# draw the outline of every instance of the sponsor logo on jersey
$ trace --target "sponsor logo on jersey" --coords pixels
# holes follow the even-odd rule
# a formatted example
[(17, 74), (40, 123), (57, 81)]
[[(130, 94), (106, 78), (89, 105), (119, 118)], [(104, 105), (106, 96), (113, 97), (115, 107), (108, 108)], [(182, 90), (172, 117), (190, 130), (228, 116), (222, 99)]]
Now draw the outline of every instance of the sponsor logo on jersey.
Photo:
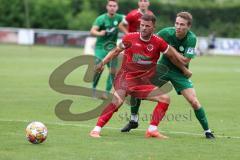
[(110, 33), (114, 32), (116, 28), (112, 27), (113, 28), (108, 28), (107, 27), (106, 32)]
[(140, 53), (135, 53), (134, 55), (133, 53), (132, 61), (140, 64), (150, 64), (151, 62), (151, 58), (147, 57), (143, 55), (138, 54)]

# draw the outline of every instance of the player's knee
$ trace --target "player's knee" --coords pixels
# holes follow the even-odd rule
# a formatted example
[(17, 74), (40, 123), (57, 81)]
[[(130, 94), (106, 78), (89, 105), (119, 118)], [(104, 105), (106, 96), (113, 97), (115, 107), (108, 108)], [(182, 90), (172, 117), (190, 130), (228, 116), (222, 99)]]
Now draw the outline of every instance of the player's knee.
[(118, 109), (123, 103), (123, 99), (122, 101), (120, 98), (117, 98), (113, 99), (112, 103), (116, 105)]
[(159, 102), (163, 102), (169, 104), (170, 104), (170, 96), (166, 95), (161, 95), (159, 98)]
[(189, 101), (191, 105), (194, 109), (198, 109), (200, 106), (200, 104), (197, 98), (195, 97), (189, 100)]

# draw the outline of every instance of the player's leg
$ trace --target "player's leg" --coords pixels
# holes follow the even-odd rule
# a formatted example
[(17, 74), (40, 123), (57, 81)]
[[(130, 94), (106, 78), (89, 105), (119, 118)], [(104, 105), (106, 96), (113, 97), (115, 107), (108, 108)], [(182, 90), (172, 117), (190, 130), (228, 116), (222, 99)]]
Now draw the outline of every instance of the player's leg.
[(107, 62), (107, 66), (109, 70), (109, 72), (108, 77), (106, 83), (106, 93), (102, 95), (101, 99), (102, 98), (103, 99), (107, 99), (110, 92), (112, 88), (112, 87), (115, 77), (116, 74), (118, 61), (117, 58), (115, 58), (112, 60), (108, 63)]
[[(131, 108), (131, 113), (130, 120), (121, 130), (121, 132), (128, 132), (132, 129), (133, 129), (137, 128), (139, 124), (138, 123), (139, 108), (141, 103), (141, 99), (131, 96), (130, 102)], [(168, 73), (168, 69), (163, 65), (159, 64), (157, 69), (158, 69), (156, 73), (152, 79), (151, 78), (151, 83), (154, 85), (159, 87), (160, 88), (166, 84), (169, 81), (167, 73)], [(166, 85), (164, 89), (163, 87), (162, 90), (165, 90), (167, 93), (170, 89), (171, 90), (172, 87), (167, 87), (167, 89), (166, 90)]]
[(191, 80), (186, 78), (186, 77), (179, 73), (174, 72), (170, 72), (169, 75), (170, 80), (176, 91), (178, 95), (182, 94), (185, 98), (191, 105), (195, 113), (196, 117), (201, 125), (205, 132), (206, 138), (214, 138), (214, 137), (210, 130), (209, 130), (207, 118), (205, 112), (203, 108), (199, 102), (194, 89), (193, 86), (193, 84)]
[(120, 108), (124, 101), (125, 100), (126, 92), (125, 90), (118, 90), (114, 92), (112, 102), (106, 106), (99, 117), (95, 127), (94, 128), (90, 133), (90, 136), (95, 138), (99, 138), (100, 137), (100, 133), (102, 128), (111, 118), (115, 111), (116, 113), (119, 107)]
[(196, 93), (194, 89), (195, 88), (188, 88), (183, 90), (182, 89), (181, 93), (190, 104), (194, 110), (196, 117), (204, 130), (206, 138), (214, 138), (214, 136), (209, 128), (207, 117), (205, 113), (204, 109), (201, 105), (196, 95)]
[[(102, 73), (103, 72), (94, 72), (93, 78), (93, 82), (92, 86), (93, 90), (93, 97), (96, 97), (96, 88), (97, 86)], [(95, 65), (99, 64), (102, 60), (99, 58), (95, 56)], [(96, 50), (95, 52), (97, 52)]]
[(155, 88), (149, 95), (149, 96), (144, 99), (154, 101), (158, 102), (153, 111), (152, 116), (149, 127), (148, 128), (145, 135), (147, 138), (152, 137), (156, 138), (160, 138), (164, 139), (169, 137), (159, 133), (158, 130), (158, 126), (161, 121), (165, 115), (167, 111), (168, 107), (170, 103), (170, 97), (166, 94), (159, 88)]
[[(172, 84), (168, 83), (169, 79), (169, 70), (165, 65), (159, 64), (158, 63), (156, 75), (151, 79), (151, 81), (154, 86), (158, 86), (157, 88), (153, 88), (155, 89), (148, 95), (147, 99), (156, 101), (156, 99), (158, 103), (154, 109), (153, 113), (152, 114), (152, 119), (150, 123), (150, 125), (146, 133), (146, 136), (155, 137), (155, 134), (158, 135), (157, 127), (165, 115), (167, 110), (170, 103), (170, 97), (166, 94), (169, 93), (172, 89)], [(162, 138), (167, 138), (167, 137), (163, 135), (159, 137)]]
[(135, 86), (131, 88), (131, 95), (135, 97), (137, 97), (141, 99), (144, 99), (157, 102), (157, 104), (152, 114), (152, 118), (150, 124), (150, 125), (146, 132), (146, 137), (164, 138), (168, 138), (167, 137), (159, 133), (157, 128), (160, 122), (164, 116), (168, 108), (170, 101), (170, 97), (160, 88), (156, 87), (153, 85), (138, 85), (140, 86)]
[(136, 129), (138, 126), (138, 118), (139, 108), (141, 103), (141, 99), (131, 96), (130, 101), (131, 109), (131, 113), (130, 120), (121, 130), (121, 132), (128, 132), (132, 129)]

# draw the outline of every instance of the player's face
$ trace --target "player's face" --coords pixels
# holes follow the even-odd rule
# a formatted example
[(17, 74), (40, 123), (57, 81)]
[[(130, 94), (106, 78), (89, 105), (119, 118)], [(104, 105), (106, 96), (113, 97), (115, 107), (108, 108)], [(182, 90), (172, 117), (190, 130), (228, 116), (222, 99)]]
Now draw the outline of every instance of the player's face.
[(146, 11), (148, 8), (150, 4), (148, 0), (139, 0), (138, 3), (139, 9), (143, 11)]
[(155, 29), (153, 22), (151, 21), (145, 21), (141, 19), (140, 22), (140, 31), (142, 38), (148, 39), (152, 34), (154, 31), (154, 27)]
[(182, 38), (180, 37), (184, 37), (190, 28), (192, 26), (188, 25), (188, 21), (187, 20), (180, 17), (177, 17), (175, 22), (176, 36)]
[(106, 7), (108, 14), (113, 15), (117, 12), (118, 8), (118, 6), (117, 2), (111, 1), (109, 1)]

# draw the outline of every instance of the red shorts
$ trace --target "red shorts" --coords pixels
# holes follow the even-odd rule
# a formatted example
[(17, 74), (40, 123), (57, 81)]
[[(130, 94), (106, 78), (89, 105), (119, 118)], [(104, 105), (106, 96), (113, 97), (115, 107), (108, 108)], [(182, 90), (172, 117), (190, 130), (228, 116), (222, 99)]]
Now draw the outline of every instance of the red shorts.
[(151, 92), (157, 87), (153, 85), (139, 85), (137, 86), (133, 86), (128, 88), (127, 93), (128, 94), (134, 97), (142, 99), (146, 99)]
[(138, 78), (131, 77), (127, 74), (129, 73), (120, 70), (116, 76), (114, 82), (114, 88), (116, 91), (119, 90), (125, 90), (127, 94), (128, 94), (137, 98), (144, 99), (157, 87), (155, 86), (150, 82), (149, 78), (145, 77), (140, 77), (142, 78), (136, 77)]

